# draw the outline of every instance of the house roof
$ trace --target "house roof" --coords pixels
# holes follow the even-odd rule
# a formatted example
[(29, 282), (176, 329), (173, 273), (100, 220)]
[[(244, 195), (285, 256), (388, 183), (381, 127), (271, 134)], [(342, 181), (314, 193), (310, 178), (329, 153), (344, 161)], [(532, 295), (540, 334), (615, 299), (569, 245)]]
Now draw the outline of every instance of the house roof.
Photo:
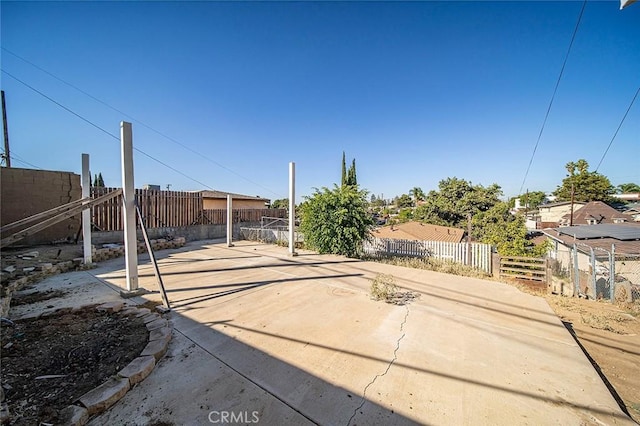
[(612, 244), (615, 244), (616, 253), (633, 254), (640, 254), (640, 239), (633, 239), (621, 240), (619, 235), (628, 236), (630, 231), (640, 232), (640, 224), (626, 223), (622, 224), (585, 225), (548, 229), (544, 229), (542, 232), (552, 239), (561, 243), (566, 246), (570, 247), (574, 244), (579, 244), (584, 252), (584, 246), (608, 250), (611, 250)]
[(422, 223), (413, 221), (396, 225), (386, 226), (375, 229), (372, 233), (374, 237), (379, 238), (399, 239), (406, 240), (435, 241), (455, 242), (457, 243), (462, 241), (464, 234), (464, 230), (462, 229)]
[(203, 190), (199, 191), (195, 191), (202, 194), (203, 198), (226, 199), (227, 195), (231, 195), (233, 199), (242, 200), (254, 200), (268, 202), (270, 201), (270, 199), (259, 197), (261, 196), (252, 196), (221, 191), (213, 190)]
[[(571, 203), (570, 201), (565, 201), (561, 202), (557, 202), (553, 203), (542, 204), (538, 206), (538, 209), (549, 208), (558, 207), (568, 205), (572, 204)], [(575, 204), (573, 205), (584, 205), (588, 203), (577, 201), (573, 203)]]
[[(595, 220), (597, 225), (598, 224), (614, 223), (614, 219), (620, 219), (629, 220), (626, 216), (607, 204), (601, 201), (592, 201), (573, 212), (573, 224), (578, 225), (589, 224), (589, 220)], [(570, 221), (570, 212), (562, 217), (562, 221)]]

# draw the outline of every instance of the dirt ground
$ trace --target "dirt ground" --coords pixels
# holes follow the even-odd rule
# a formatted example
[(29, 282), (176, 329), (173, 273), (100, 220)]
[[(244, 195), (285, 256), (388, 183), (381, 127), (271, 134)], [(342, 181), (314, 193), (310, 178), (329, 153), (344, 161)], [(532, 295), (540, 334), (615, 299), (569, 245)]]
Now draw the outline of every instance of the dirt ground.
[[(148, 333), (141, 318), (122, 317), (112, 313), (102, 313), (90, 308), (73, 312), (69, 310), (49, 316), (15, 322), (14, 326), (3, 323), (1, 336), (2, 386), (9, 408), (12, 425), (29, 425), (58, 422), (57, 414), (84, 394), (101, 384), (124, 367), (141, 353), (148, 341)], [(15, 299), (16, 304), (36, 301), (34, 295), (30, 295), (30, 300)], [(61, 296), (44, 292), (37, 300)]]

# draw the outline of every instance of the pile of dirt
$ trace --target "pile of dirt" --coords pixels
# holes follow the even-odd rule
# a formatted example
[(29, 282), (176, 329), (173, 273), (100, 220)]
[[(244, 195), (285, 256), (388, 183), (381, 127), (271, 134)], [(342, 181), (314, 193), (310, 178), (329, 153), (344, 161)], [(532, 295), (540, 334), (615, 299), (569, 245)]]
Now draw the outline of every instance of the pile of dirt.
[(57, 423), (59, 411), (71, 404), (87, 392), (100, 385), (124, 367), (141, 353), (148, 341), (148, 332), (142, 320), (133, 316), (123, 317), (113, 313), (97, 312), (94, 307), (76, 311), (66, 310), (40, 318), (17, 321), (13, 327), (3, 322), (1, 339), (2, 385), (13, 425), (30, 425), (43, 423)]

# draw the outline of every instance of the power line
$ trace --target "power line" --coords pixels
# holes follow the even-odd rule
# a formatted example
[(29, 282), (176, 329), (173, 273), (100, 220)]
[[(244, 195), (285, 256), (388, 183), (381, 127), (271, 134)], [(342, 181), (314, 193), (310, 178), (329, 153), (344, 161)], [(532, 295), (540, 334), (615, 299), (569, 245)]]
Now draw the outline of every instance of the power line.
[[(39, 170), (43, 170), (43, 169), (33, 164), (28, 162), (20, 157), (16, 155), (14, 150), (11, 150), (10, 155), (12, 160), (15, 160), (19, 162), (32, 167)], [(2, 156), (6, 155), (6, 151), (2, 150)]]
[(635, 101), (637, 97), (640, 92), (640, 87), (639, 86), (633, 98), (619, 124), (613, 136), (601, 158), (596, 168), (595, 167), (595, 172), (597, 172), (604, 159), (610, 148), (625, 120)]
[[(37, 89), (2, 69), (2, 72), (50, 101), (85, 122), (120, 142), (120, 138), (94, 123), (67, 107), (58, 102)], [(215, 189), (191, 177), (145, 152), (139, 149), (134, 147), (134, 150), (175, 172), (209, 189), (213, 190)]]
[(120, 114), (128, 118), (151, 131), (191, 152), (246, 181), (278, 196), (282, 196), (261, 184), (250, 179), (199, 152), (193, 149), (173, 138), (150, 126), (130, 115), (116, 108), (104, 101), (96, 97), (76, 86), (55, 75), (32, 62), (9, 50), (2, 46), (2, 50), (34, 67), (66, 85), (76, 90), (95, 101)]
[(542, 135), (553, 103), (569, 56), (586, 6), (588, 0), (584, 0), (576, 25), (574, 29), (570, 43), (562, 65), (561, 70), (559, 75), (549, 104), (537, 139), (527, 168), (519, 192), (521, 194), (525, 184), (529, 172)]

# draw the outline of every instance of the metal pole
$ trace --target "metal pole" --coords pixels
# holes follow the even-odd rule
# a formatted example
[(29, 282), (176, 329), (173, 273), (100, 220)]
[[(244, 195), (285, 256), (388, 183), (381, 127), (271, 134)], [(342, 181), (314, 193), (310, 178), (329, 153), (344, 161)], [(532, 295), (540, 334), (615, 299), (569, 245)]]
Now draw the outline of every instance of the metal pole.
[(123, 216), (125, 252), (126, 278), (126, 292), (120, 292), (124, 296), (133, 296), (139, 294), (138, 287), (138, 269), (136, 227), (136, 214), (134, 182), (133, 161), (132, 128), (132, 123), (121, 121), (121, 150), (122, 172), (123, 200), (124, 207)]
[(615, 302), (615, 244), (612, 244), (611, 248), (610, 257), (610, 298), (611, 302)]
[(591, 280), (592, 282), (593, 294), (597, 297), (595, 298), (599, 297), (597, 293), (596, 274), (596, 266), (595, 253), (593, 247), (590, 247), (590, 252), (591, 274)]
[(297, 256), (297, 253), (295, 251), (295, 163), (290, 161), (289, 166), (289, 252), (291, 256)]
[[(84, 259), (85, 264), (92, 264), (92, 252), (91, 229), (91, 209), (88, 208), (82, 212), (83, 249)], [(91, 178), (89, 170), (90, 170), (90, 161), (89, 154), (82, 153), (82, 198), (88, 198), (91, 196), (90, 191), (90, 184)]]
[(574, 297), (579, 297), (581, 292), (580, 289), (580, 278), (579, 273), (578, 256), (578, 252), (576, 244), (574, 244), (573, 247), (573, 252), (574, 274), (574, 284), (575, 292)]
[(5, 153), (6, 167), (10, 168), (11, 166), (9, 143), (8, 128), (6, 111), (5, 96), (5, 92), (1, 90), (1, 100), (2, 114), (4, 134), (4, 147)]
[(232, 239), (233, 223), (232, 199), (232, 198), (231, 194), (227, 194), (227, 246), (229, 247), (233, 247)]

